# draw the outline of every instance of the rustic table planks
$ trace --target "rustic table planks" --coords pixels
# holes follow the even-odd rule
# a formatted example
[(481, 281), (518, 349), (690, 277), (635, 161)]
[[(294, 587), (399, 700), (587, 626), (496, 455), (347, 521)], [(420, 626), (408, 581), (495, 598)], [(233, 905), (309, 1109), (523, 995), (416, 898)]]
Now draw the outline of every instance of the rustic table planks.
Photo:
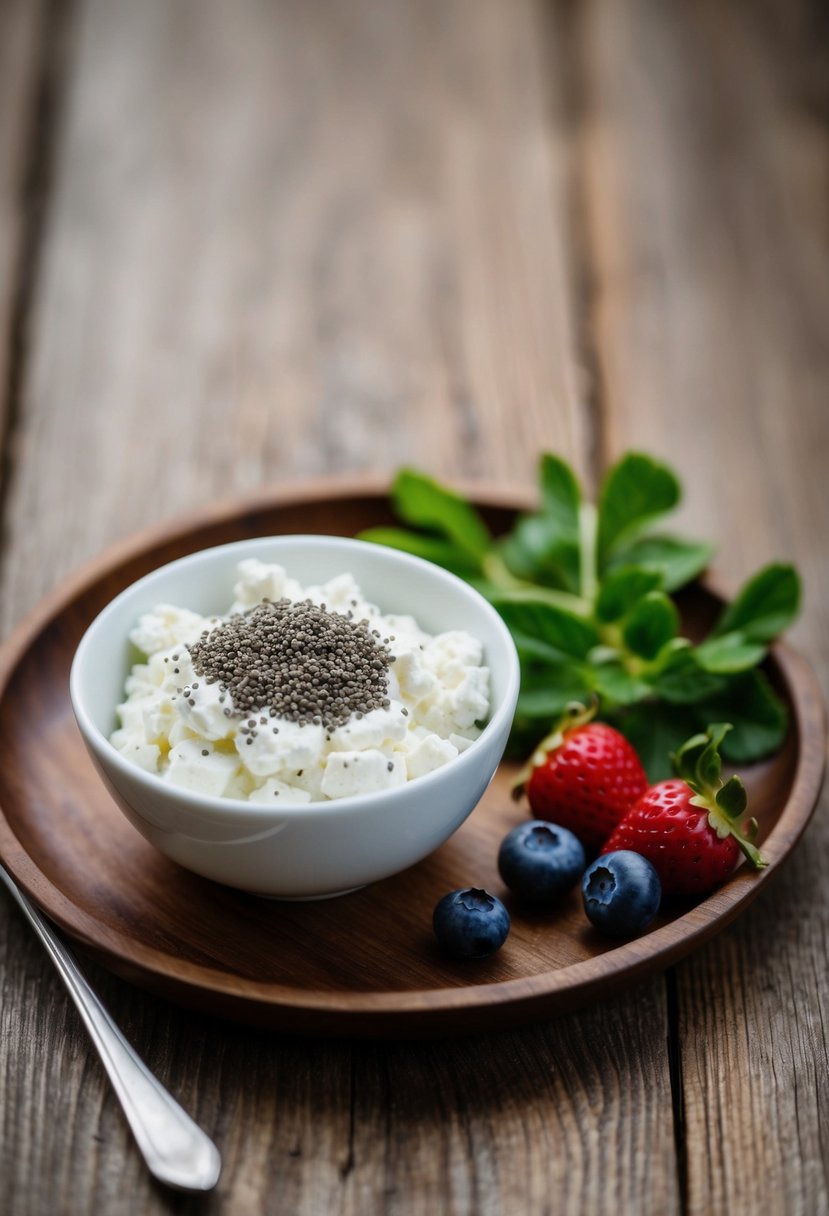
[[(584, 52), (593, 80), (585, 157), (596, 268), (596, 324), (610, 454), (631, 443), (682, 456), (689, 473), (687, 523), (719, 539), (718, 567), (734, 584), (771, 556), (794, 557), (806, 578), (807, 608), (794, 636), (826, 684), (828, 654), (822, 591), (829, 578), (826, 502), (821, 489), (829, 450), (829, 402), (827, 398), (829, 292), (826, 93), (815, 95), (818, 62), (827, 63), (816, 6), (767, 6), (697, 4), (690, 22), (671, 7), (633, 3), (598, 6), (585, 18)], [(815, 899), (829, 838), (825, 816), (818, 816), (783, 880), (733, 929), (675, 971), (677, 1029), (685, 1095), (683, 1149), (688, 1211), (826, 1211), (829, 1094), (824, 1015), (829, 997), (825, 899)]]
[[(16, 2), (0, 6), (0, 334), (0, 382), (16, 392), (22, 337), (22, 322), (28, 297), (27, 293), (36, 226), (37, 192), (42, 183), (31, 148), (39, 117), (43, 111), (41, 48), (44, 42), (42, 5)], [(28, 224), (23, 216), (29, 205), (33, 209)], [(4, 392), (3, 409), (7, 408), (9, 393)]]
[[(563, 452), (589, 478), (629, 444), (680, 458), (688, 488), (685, 527), (720, 538), (720, 569), (734, 583), (772, 555), (795, 556), (808, 581), (808, 609), (795, 635), (827, 685), (827, 510), (821, 475), (829, 456), (826, 28), (817, 5), (595, 0), (582, 4), (484, 0), (295, 3), (93, 0), (0, 6), (0, 376), (5, 420), (1, 621), (6, 632), (71, 568), (137, 527), (258, 485), (327, 472), (389, 472), (406, 460), (448, 475), (526, 482), (542, 446)], [(0, 1169), (5, 1203), (14, 1214), (65, 1212), (518, 1213), (827, 1212), (826, 1134), (829, 1088), (824, 1022), (829, 901), (818, 893), (828, 828), (820, 814), (785, 874), (744, 918), (696, 957), (616, 1000), (526, 1031), (427, 1045), (291, 1040), (184, 1013), (90, 966), (91, 976), (133, 1043), (222, 1148), (226, 1170), (217, 1192), (199, 1203), (164, 1193), (146, 1178), (117, 1108), (57, 981), (7, 900), (0, 930)]]

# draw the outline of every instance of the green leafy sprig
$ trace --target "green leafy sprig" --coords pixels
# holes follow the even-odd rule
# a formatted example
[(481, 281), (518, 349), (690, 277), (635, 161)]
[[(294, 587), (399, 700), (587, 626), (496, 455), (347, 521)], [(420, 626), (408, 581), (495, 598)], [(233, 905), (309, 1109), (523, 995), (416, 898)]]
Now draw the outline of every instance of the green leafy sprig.
[(668, 534), (658, 525), (680, 500), (681, 486), (672, 469), (642, 453), (627, 453), (606, 473), (596, 506), (585, 499), (573, 470), (560, 457), (547, 453), (540, 460), (538, 511), (520, 517), (506, 536), (493, 537), (480, 515), (465, 498), (415, 469), (400, 470), (391, 492), (397, 514), (410, 528), (373, 528), (361, 534), (364, 539), (396, 547), (438, 563), (471, 583), (492, 602), (513, 634), (521, 663), (521, 688), (512, 739), (514, 752), (530, 749), (570, 702), (598, 698), (600, 716), (617, 724), (636, 747), (652, 780), (670, 775), (670, 755), (683, 741), (713, 721), (730, 721), (734, 726), (724, 743), (726, 758), (735, 763), (748, 763), (776, 751), (784, 740), (788, 713), (760, 667), (772, 640), (792, 622), (800, 605), (800, 581), (792, 565), (777, 563), (766, 566), (748, 580), (702, 641), (695, 645), (681, 633), (681, 616), (672, 594), (699, 575), (713, 557), (713, 545)]

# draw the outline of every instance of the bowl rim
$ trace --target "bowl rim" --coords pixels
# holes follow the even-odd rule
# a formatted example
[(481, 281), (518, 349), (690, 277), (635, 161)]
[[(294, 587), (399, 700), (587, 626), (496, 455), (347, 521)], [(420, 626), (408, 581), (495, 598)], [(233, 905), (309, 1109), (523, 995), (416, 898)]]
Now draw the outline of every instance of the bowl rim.
[[(514, 641), (502, 618), (482, 594), (458, 576), (417, 555), (359, 539), (319, 533), (291, 533), (247, 538), (198, 550), (158, 566), (120, 591), (89, 622), (75, 650), (70, 668), (69, 691), (73, 712), (84, 739), (103, 765), (111, 765), (125, 778), (193, 815), (205, 819), (236, 817), (240, 812), (257, 819), (322, 818), (348, 814), (390, 800), (403, 801), (430, 790), (461, 768), (468, 768), (496, 731), (506, 726), (505, 738), (514, 715), (520, 681), (520, 665)], [(259, 548), (287, 542), (371, 553), (380, 561), (405, 566), (459, 591), (489, 619), (503, 643), (508, 662), (506, 691), (477, 739), (445, 765), (394, 788), (316, 802), (272, 805), (236, 798), (201, 794), (166, 783), (160, 774), (148, 772), (123, 757), (92, 718), (85, 703), (80, 674), (94, 640), (94, 634), (123, 603), (156, 578), (177, 567), (206, 564), (229, 551)]]

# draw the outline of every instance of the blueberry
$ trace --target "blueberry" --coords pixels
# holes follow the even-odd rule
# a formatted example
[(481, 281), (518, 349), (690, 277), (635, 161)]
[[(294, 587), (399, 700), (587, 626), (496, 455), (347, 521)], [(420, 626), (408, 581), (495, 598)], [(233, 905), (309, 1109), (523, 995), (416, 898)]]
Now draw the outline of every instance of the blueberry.
[(444, 896), (435, 907), (433, 915), (433, 929), (440, 944), (446, 952), (456, 958), (464, 959), (483, 958), (495, 953), (505, 941), (510, 929), (510, 920), (508, 912), (500, 900), (481, 889), (467, 888), (454, 891)]
[(584, 871), (586, 863), (585, 851), (581, 843), (573, 833), (564, 828), (534, 819), (519, 825), (504, 838), (499, 850), (498, 866), (502, 879), (514, 894), (532, 904), (540, 905), (554, 902), (572, 888)]
[(582, 889), (586, 915), (594, 926), (610, 936), (623, 938), (635, 936), (651, 923), (659, 909), (662, 891), (657, 871), (647, 859), (632, 851), (620, 850), (600, 856), (588, 868), (583, 876)]

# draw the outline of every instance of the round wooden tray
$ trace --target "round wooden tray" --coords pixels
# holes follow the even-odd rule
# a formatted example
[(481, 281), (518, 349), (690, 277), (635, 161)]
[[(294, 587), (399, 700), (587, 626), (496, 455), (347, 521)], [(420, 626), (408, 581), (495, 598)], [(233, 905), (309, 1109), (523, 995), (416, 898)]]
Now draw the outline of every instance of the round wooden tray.
[[(408, 872), (332, 902), (289, 904), (264, 900), (217, 885), (180, 869), (145, 842), (118, 811), (89, 762), (73, 719), (68, 696), (68, 673), (74, 650), (87, 624), (118, 591), (157, 566), (197, 549), (256, 535), (313, 532), (347, 535), (393, 519), (385, 491), (362, 483), (283, 491), (208, 511), (180, 524), (147, 533), (103, 556), (54, 594), (5, 646), (0, 663), (0, 729), (5, 745), (0, 777), (0, 854), (23, 888), (54, 921), (115, 973), (180, 1003), (216, 1014), (285, 1030), (328, 1035), (406, 1037), (472, 1032), (540, 1019), (597, 998), (662, 968), (700, 945), (730, 922), (772, 878), (797, 841), (814, 809), (824, 768), (824, 714), (817, 684), (806, 662), (787, 646), (775, 646), (767, 670), (793, 714), (788, 741), (778, 757), (745, 773), (769, 866), (758, 875), (740, 871), (722, 888), (696, 906), (673, 906), (641, 939), (615, 946), (594, 933), (584, 917), (577, 892), (552, 915), (527, 915), (506, 896), (495, 865), (499, 840), (528, 813), (509, 799), (509, 766), (498, 775), (475, 813), (446, 845)], [(506, 946), (491, 960), (459, 965), (442, 958), (431, 938), (431, 910), (442, 893), (462, 885), (481, 885), (506, 898), (514, 923)], [(478, 491), (475, 499), (494, 531), (504, 530), (521, 503), (516, 496)], [(692, 634), (711, 613), (715, 593), (698, 586), (685, 598), (686, 626)]]

